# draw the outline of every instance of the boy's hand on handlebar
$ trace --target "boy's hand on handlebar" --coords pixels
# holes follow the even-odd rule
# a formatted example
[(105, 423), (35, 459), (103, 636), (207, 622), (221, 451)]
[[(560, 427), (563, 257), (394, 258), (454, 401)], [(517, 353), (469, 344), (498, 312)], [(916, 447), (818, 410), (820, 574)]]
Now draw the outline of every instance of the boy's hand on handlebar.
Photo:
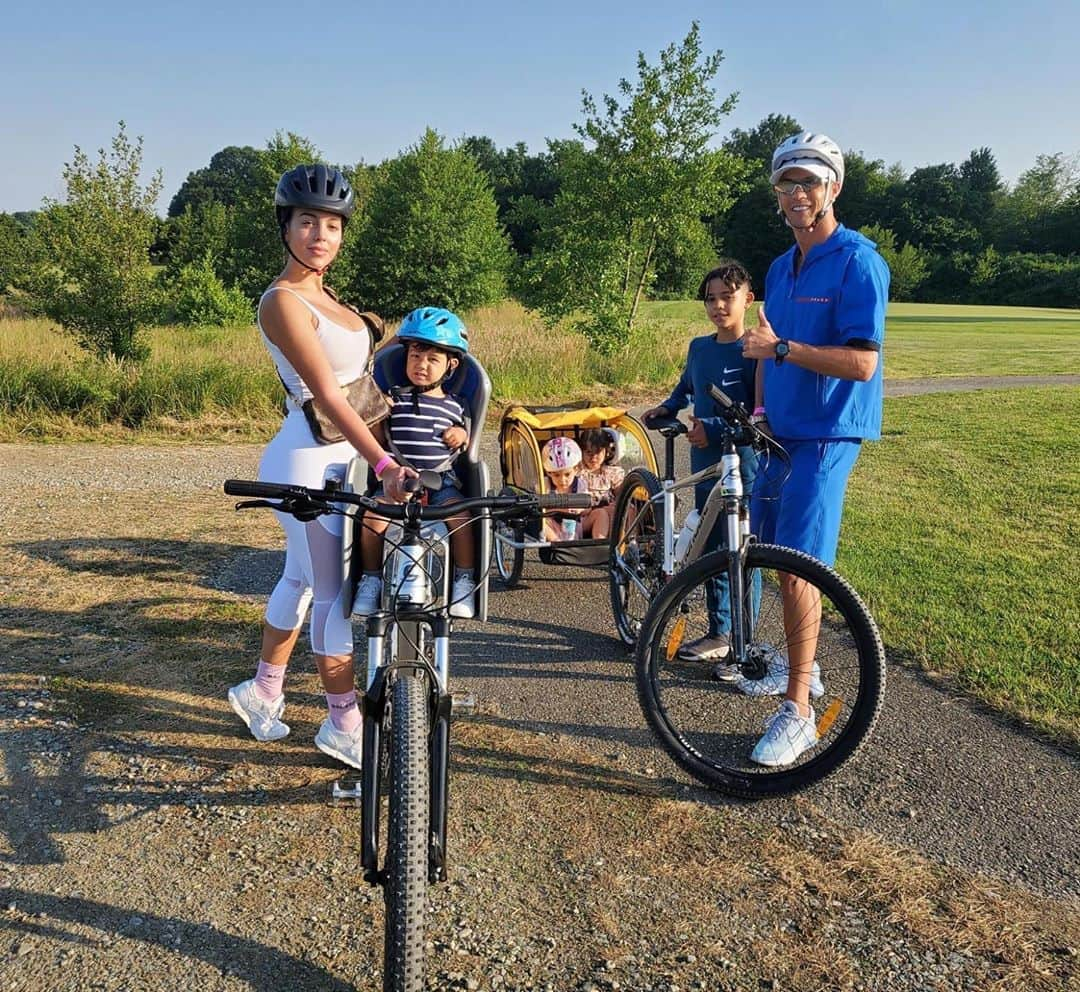
[(404, 502), (409, 497), (404, 487), (405, 479), (418, 478), (418, 472), (406, 466), (396, 465), (386, 470), (381, 479), (386, 497), (395, 502)]
[(700, 448), (708, 447), (709, 443), (704, 427), (698, 418), (692, 415), (689, 415), (690, 427), (687, 433), (687, 439), (692, 446)]
[(642, 420), (647, 420), (660, 417), (670, 417), (672, 412), (662, 405), (661, 406), (657, 406), (645, 411), (642, 415)]

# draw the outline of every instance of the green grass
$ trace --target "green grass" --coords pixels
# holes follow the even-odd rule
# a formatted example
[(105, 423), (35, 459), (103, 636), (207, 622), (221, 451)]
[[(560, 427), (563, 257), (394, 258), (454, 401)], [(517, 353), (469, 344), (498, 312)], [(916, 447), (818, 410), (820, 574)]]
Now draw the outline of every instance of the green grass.
[[(886, 316), (885, 373), (887, 380), (925, 377), (1080, 374), (1080, 310), (890, 303)], [(697, 334), (707, 333), (709, 326), (700, 303), (692, 301), (662, 301), (646, 304), (643, 318), (671, 328), (672, 333), (685, 334), (684, 327), (692, 327)], [(756, 320), (756, 305), (747, 321)]]
[(1080, 542), (1080, 445), (1075, 428), (1080, 421), (1080, 387), (1060, 387), (930, 395), (886, 400), (886, 435), (881, 442), (866, 445), (851, 481), (837, 567), (864, 596), (880, 624), (888, 647), (932, 670), (941, 671), (984, 700), (1075, 743), (1080, 741), (1080, 574), (1077, 553)]

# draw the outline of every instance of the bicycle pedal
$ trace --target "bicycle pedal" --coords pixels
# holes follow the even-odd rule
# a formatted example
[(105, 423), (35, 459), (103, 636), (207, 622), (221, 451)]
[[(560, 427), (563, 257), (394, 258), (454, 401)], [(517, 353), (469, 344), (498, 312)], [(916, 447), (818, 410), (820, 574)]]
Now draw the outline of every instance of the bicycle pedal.
[(338, 806), (342, 801), (352, 800), (359, 807), (361, 800), (361, 785), (358, 779), (350, 788), (347, 782), (343, 785), (341, 780), (335, 780), (332, 785), (331, 794), (333, 806)]
[(456, 693), (452, 694), (452, 709), (451, 711), (453, 715), (471, 715), (477, 713), (478, 705), (475, 693), (471, 692), (465, 693)]

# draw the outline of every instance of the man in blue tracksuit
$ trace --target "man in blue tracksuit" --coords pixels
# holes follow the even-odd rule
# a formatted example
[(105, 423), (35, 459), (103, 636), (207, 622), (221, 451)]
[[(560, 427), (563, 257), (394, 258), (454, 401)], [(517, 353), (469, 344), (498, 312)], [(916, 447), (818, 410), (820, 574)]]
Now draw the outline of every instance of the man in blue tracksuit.
[[(774, 152), (771, 173), (779, 211), (794, 234), (795, 245), (770, 266), (758, 325), (747, 330), (743, 347), (745, 356), (762, 360), (765, 415), (773, 434), (791, 454), (792, 472), (775, 499), (755, 498), (751, 515), (761, 540), (802, 550), (831, 565), (835, 558), (847, 481), (863, 441), (880, 438), (883, 389), (881, 353), (890, 271), (870, 240), (838, 223), (832, 207), (843, 186), (844, 167), (841, 149), (825, 135), (805, 132), (787, 138)], [(815, 656), (821, 613), (820, 600), (806, 582), (784, 575), (782, 590), (789, 651), (786, 659), (780, 656), (764, 679), (741, 681), (739, 688), (751, 695), (786, 696), (750, 758), (769, 767), (791, 764), (816, 742), (816, 722), (809, 698), (824, 693)], [(758, 493), (772, 497), (767, 479), (759, 479)]]

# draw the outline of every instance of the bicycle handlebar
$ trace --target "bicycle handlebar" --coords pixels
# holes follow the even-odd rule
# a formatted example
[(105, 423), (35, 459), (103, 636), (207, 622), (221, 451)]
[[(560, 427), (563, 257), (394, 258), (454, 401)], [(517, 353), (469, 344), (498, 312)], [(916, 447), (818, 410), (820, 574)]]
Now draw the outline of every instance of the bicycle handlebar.
[[(737, 445), (749, 445), (759, 450), (769, 447), (776, 449), (780, 448), (777, 442), (758, 428), (751, 420), (746, 410), (718, 387), (710, 383), (708, 387), (708, 394), (718, 406), (718, 415), (725, 421), (735, 434), (734, 440)], [(644, 422), (647, 429), (653, 430), (668, 438), (687, 433), (687, 427), (675, 416), (646, 418)]]
[(440, 506), (423, 506), (416, 502), (398, 504), (381, 502), (366, 495), (339, 489), (316, 489), (295, 485), (231, 479), (224, 482), (224, 492), (230, 495), (282, 501), (276, 504), (261, 502), (249, 505), (279, 509), (283, 512), (313, 514), (335, 512), (331, 504), (342, 503), (374, 511), (388, 520), (420, 519), (430, 521), (444, 520), (464, 511), (487, 509), (499, 516), (548, 510), (569, 509), (589, 509), (592, 497), (586, 493), (557, 494), (522, 493), (509, 496), (490, 496), (469, 498)]

